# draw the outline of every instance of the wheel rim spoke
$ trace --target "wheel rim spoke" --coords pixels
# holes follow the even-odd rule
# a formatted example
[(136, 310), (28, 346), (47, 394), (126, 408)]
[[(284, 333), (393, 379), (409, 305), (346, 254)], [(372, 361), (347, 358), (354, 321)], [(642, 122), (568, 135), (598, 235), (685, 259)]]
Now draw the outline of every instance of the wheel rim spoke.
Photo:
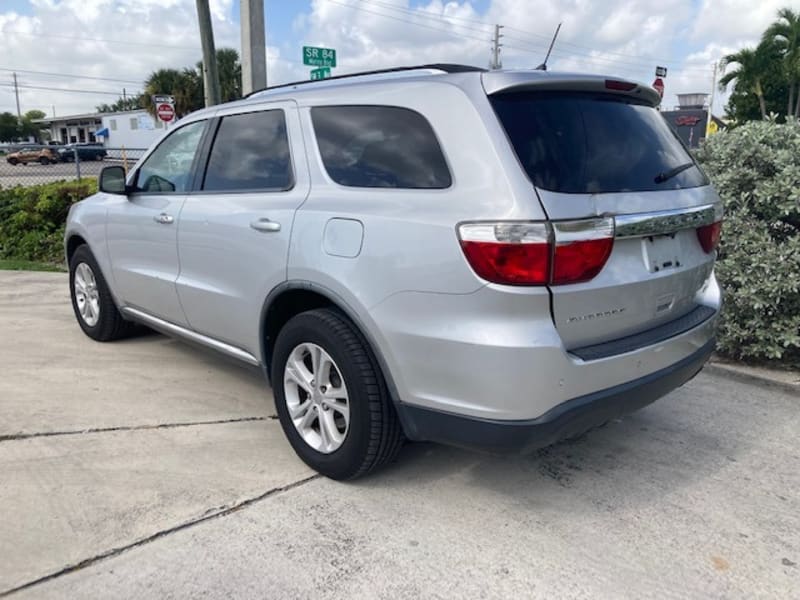
[(313, 391), (313, 387), (311, 383), (313, 376), (307, 369), (301, 360), (291, 357), (288, 363), (287, 361), (286, 375), (291, 381), (303, 389), (307, 394), (311, 394)]
[(348, 393), (340, 370), (331, 356), (321, 346), (308, 342), (297, 345), (290, 354), (284, 369), (284, 398), (291, 421), (303, 440), (311, 447), (321, 453), (327, 454), (336, 451), (344, 442), (349, 431), (350, 411)]
[(74, 279), (74, 286), (75, 300), (80, 317), (85, 323), (91, 327), (95, 326), (99, 320), (100, 314), (99, 293), (97, 289), (96, 279), (90, 266), (85, 263), (81, 263), (75, 268)]

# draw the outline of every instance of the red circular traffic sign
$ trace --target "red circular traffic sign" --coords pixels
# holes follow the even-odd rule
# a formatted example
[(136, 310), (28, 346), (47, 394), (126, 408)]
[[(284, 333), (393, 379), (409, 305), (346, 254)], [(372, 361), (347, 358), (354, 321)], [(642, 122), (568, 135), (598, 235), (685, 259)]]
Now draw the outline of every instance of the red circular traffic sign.
[(664, 91), (664, 84), (663, 80), (659, 77), (657, 77), (653, 83), (652, 86), (659, 94), (663, 99)]
[(165, 122), (171, 122), (175, 117), (175, 112), (174, 107), (170, 104), (166, 103), (162, 103), (156, 106), (156, 111), (159, 119)]

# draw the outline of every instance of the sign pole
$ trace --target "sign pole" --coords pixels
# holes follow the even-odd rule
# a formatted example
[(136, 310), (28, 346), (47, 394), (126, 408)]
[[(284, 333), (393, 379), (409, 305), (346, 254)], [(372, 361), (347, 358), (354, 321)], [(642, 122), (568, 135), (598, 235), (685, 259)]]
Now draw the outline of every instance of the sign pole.
[(712, 111), (713, 105), (716, 86), (717, 72), (718, 63), (715, 61), (713, 65), (712, 84), (710, 97), (709, 102), (707, 118), (706, 127), (706, 138), (708, 137), (708, 133), (710, 126), (712, 122)]

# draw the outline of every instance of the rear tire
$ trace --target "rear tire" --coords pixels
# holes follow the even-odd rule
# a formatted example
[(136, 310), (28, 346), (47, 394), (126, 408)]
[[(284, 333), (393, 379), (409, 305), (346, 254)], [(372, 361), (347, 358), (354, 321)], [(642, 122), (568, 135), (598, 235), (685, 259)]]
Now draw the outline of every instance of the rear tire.
[(70, 278), (70, 291), (73, 309), (79, 325), (86, 335), (97, 341), (113, 341), (127, 336), (134, 325), (124, 319), (116, 306), (107, 284), (97, 263), (87, 245), (78, 246), (70, 260), (69, 268)]
[[(348, 480), (363, 476), (395, 458), (404, 440), (400, 424), (380, 370), (366, 343), (355, 327), (339, 313), (330, 309), (316, 309), (298, 315), (289, 320), (278, 334), (273, 353), (271, 377), (277, 412), (284, 432), (296, 453), (307, 465), (331, 479)], [(302, 384), (298, 384), (297, 372), (298, 359), (307, 349), (321, 349), (314, 363), (318, 366), (316, 374), (313, 368), (301, 369)], [(332, 434), (323, 434), (322, 418), (337, 419), (337, 427)], [(312, 367), (312, 359), (308, 355), (306, 365)], [(326, 440), (334, 439), (336, 443), (324, 444)], [(348, 419), (343, 418), (345, 406)]]
[(48, 158), (46, 157), (40, 157), (39, 159), (39, 163), (42, 165), (48, 165), (50, 162)]
[(14, 158), (9, 158), (11, 159), (8, 159), (9, 164), (13, 165), (11, 166), (15, 166), (20, 163), (19, 162), (18, 159)]

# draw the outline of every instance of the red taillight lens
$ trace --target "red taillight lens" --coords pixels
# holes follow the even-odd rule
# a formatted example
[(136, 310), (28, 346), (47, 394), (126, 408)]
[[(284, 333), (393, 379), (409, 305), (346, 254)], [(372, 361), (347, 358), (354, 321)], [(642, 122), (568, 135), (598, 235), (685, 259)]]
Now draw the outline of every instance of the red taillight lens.
[(711, 224), (700, 227), (697, 230), (698, 239), (705, 253), (710, 253), (716, 249), (719, 243), (721, 235), (722, 221), (718, 221)]
[(545, 285), (549, 282), (550, 264), (549, 227), (543, 223), (518, 223), (472, 223), (459, 226), (459, 235), (463, 251), (469, 263), (477, 275), (491, 282), (510, 285)]
[(593, 279), (601, 270), (605, 264), (611, 252), (613, 245), (613, 237), (586, 241), (577, 241), (566, 244), (557, 244), (554, 259), (553, 284), (577, 283)]
[[(611, 218), (553, 223), (552, 228), (548, 223), (528, 222), (472, 223), (460, 225), (459, 232), (462, 248), (469, 263), (477, 275), (491, 282), (512, 285), (554, 285), (576, 283), (592, 279), (599, 273), (607, 261), (613, 246), (614, 224)], [(551, 230), (555, 241), (554, 251)]]
[(565, 284), (583, 282), (593, 279), (600, 272), (607, 261), (613, 248), (614, 232), (614, 222), (612, 218), (604, 218), (553, 223), (556, 243), (553, 262), (552, 284)]

